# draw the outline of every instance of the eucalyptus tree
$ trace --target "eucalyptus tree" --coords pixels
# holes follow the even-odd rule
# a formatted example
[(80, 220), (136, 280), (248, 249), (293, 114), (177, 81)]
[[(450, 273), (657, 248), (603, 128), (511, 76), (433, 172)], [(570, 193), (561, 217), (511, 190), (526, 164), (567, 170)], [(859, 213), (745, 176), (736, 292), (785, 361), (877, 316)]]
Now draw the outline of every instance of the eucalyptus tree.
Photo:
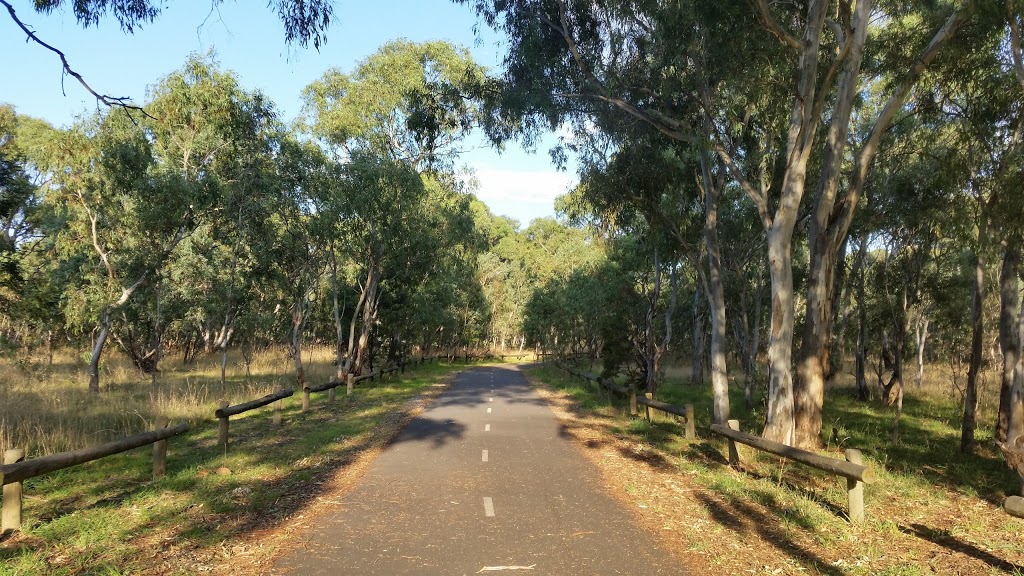
[[(724, 170), (713, 170), (708, 157), (655, 134), (641, 132), (633, 135), (623, 134), (613, 139), (614, 149), (607, 158), (593, 158), (587, 163), (579, 193), (596, 216), (614, 214), (616, 225), (628, 235), (634, 235), (650, 248), (650, 285), (641, 290), (648, 304), (637, 350), (644, 366), (648, 391), (654, 392), (657, 367), (672, 338), (672, 326), (680, 282), (677, 264), (685, 258), (696, 272), (700, 291), (712, 295), (711, 318), (711, 358), (715, 421), (726, 421), (729, 415), (728, 384), (725, 351), (725, 307), (721, 255), (718, 241), (717, 218), (718, 198), (726, 182)], [(656, 337), (654, 327), (655, 308), (661, 308), (663, 274), (669, 276), (667, 302), (664, 307), (663, 331)], [(705, 252), (710, 254), (707, 268), (701, 264), (702, 241)]]
[[(945, 131), (951, 147), (956, 148), (963, 196), (971, 199), (974, 231), (969, 243), (973, 257), (972, 337), (961, 440), (961, 451), (973, 451), (975, 429), (977, 425), (980, 374), (983, 367), (985, 331), (985, 301), (990, 289), (986, 284), (987, 271), (1000, 252), (1005, 256), (1004, 279), (1010, 284), (1019, 273), (1014, 270), (1020, 235), (1021, 202), (1015, 189), (1021, 168), (1021, 154), (1024, 143), (1024, 118), (1021, 105), (1024, 89), (1015, 65), (1015, 49), (1012, 40), (1007, 47), (1007, 35), (1013, 37), (1013, 28), (1006, 23), (1020, 17), (1019, 5), (1008, 2), (1007, 13), (983, 11), (964, 35), (971, 42), (958, 47), (934, 84), (931, 97), (940, 109), (946, 124)], [(1001, 442), (1007, 431), (1014, 366), (1015, 329), (1010, 329), (1016, 314), (1011, 299), (1002, 314), (1003, 353), (1012, 356), (1004, 375), (996, 434)]]
[(0, 301), (4, 310), (9, 310), (26, 286), (19, 253), (33, 238), (38, 232), (32, 222), (32, 214), (38, 204), (38, 195), (32, 180), (26, 169), (24, 153), (19, 144), (18, 135), (20, 120), (12, 105), (0, 104), (0, 227), (3, 231), (0, 235)]
[[(654, 127), (668, 137), (711, 149), (754, 203), (766, 232), (772, 290), (772, 320), (769, 332), (769, 408), (765, 436), (782, 442), (809, 445), (820, 443), (824, 351), (828, 341), (835, 262), (882, 135), (897, 114), (914, 84), (964, 21), (964, 8), (894, 6), (872, 2), (845, 3), (820, 0), (798, 5), (760, 1), (751, 6), (710, 3), (670, 5), (552, 0), (513, 3), (467, 0), (489, 24), (505, 30), (510, 37), (506, 81), (513, 88), (509, 114), (554, 124), (568, 112), (567, 100), (582, 100), (594, 107), (613, 108)], [(811, 259), (807, 314), (796, 389), (792, 381), (791, 364), (794, 320), (792, 241), (810, 170), (817, 167), (817, 182), (810, 232)], [(851, 150), (847, 150), (853, 111), (865, 77), (875, 77), (875, 70), (861, 70), (869, 32), (883, 69), (893, 81), (885, 102), (875, 111), (863, 110), (858, 117), (872, 116), (868, 128)], [(841, 168), (851, 155), (855, 169), (845, 180)], [(820, 159), (814, 167), (811, 160), (820, 149)]]
[[(356, 67), (350, 75), (333, 69), (304, 90), (306, 120), (312, 133), (336, 161), (342, 164), (341, 184), (334, 189), (335, 198), (324, 198), (324, 204), (336, 207), (345, 242), (351, 248), (347, 254), (359, 268), (359, 295), (350, 324), (346, 370), (358, 372), (367, 358), (373, 324), (378, 320), (382, 275), (409, 271), (408, 266), (387, 268), (389, 262), (406, 257), (414, 242), (430, 239), (430, 234), (421, 226), (430, 221), (422, 204), (451, 186), (452, 179), (447, 176), (459, 151), (458, 146), (479, 120), (479, 101), (471, 96), (485, 80), (485, 70), (473, 62), (467, 51), (444, 42), (416, 43), (397, 41), (388, 43)], [(356, 324), (361, 326), (358, 342), (355, 337)]]
[[(85, 324), (95, 317), (96, 326), (90, 363), (90, 390), (99, 392), (99, 362), (117, 316), (134, 331), (144, 315), (136, 309), (129, 318), (130, 304), (142, 289), (158, 298), (159, 278), (179, 244), (218, 209), (229, 179), (238, 176), (238, 162), (245, 157), (246, 140), (260, 139), (271, 114), (264, 99), (242, 91), (232, 75), (218, 71), (209, 61), (192, 57), (181, 70), (162, 79), (152, 91), (150, 109), (157, 115), (140, 123), (125, 110), (116, 109), (87, 118), (67, 130), (52, 130), (45, 144), (33, 149), (32, 168), (48, 179), (42, 199), (65, 224), (54, 233), (57, 258), (78, 269), (85, 289), (65, 295), (65, 316), (70, 324)], [(127, 340), (115, 334), (142, 370), (157, 370), (160, 325), (150, 322), (150, 337), (132, 338), (137, 335), (126, 331)]]
[(344, 159), (359, 149), (387, 155), (393, 160), (407, 162), (419, 170), (451, 168), (461, 143), (480, 120), (481, 110), (477, 95), (486, 79), (486, 70), (472, 60), (467, 50), (442, 41), (420, 43), (398, 40), (384, 45), (375, 53), (359, 64), (350, 75), (333, 68), (304, 89), (305, 111), (312, 133), (328, 144), (339, 158)]

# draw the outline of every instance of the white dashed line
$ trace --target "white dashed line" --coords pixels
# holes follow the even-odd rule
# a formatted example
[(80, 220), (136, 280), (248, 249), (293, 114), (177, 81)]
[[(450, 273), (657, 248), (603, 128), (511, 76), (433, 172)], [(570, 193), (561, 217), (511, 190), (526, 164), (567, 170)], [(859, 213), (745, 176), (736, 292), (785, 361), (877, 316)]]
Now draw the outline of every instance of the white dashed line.
[(494, 517), (495, 515), (494, 509), (493, 502), (491, 497), (483, 497), (483, 502), (485, 514), (486, 517)]
[(489, 400), (489, 402), (493, 402), (493, 397), (490, 397)]
[(487, 408), (487, 413), (491, 413), (492, 412), (492, 408), (488, 407), (490, 408)]
[(483, 450), (482, 453), (482, 462), (488, 462), (488, 450)]
[(489, 432), (490, 430), (490, 424), (486, 424), (485, 427), (485, 432)]

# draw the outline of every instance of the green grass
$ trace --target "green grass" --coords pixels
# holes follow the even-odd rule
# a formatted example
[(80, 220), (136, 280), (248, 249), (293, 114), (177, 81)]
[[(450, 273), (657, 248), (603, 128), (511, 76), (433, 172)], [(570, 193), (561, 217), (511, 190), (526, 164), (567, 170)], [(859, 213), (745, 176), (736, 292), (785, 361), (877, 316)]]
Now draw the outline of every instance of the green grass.
[[(430, 365), (408, 370), (400, 382), (373, 383), (346, 397), (343, 387), (334, 403), (327, 403), (327, 393), (314, 394), (311, 411), (302, 414), (300, 394), (284, 400), (283, 425), (272, 426), (270, 406), (231, 418), (229, 453), (225, 456), (216, 444), (216, 420), (211, 417), (193, 420), (191, 432), (169, 440), (168, 474), (160, 480), (151, 480), (151, 447), (145, 447), (25, 481), (24, 529), (18, 536), (0, 544), (0, 575), (55, 574), (119, 574), (151, 569), (186, 550), (197, 556), (196, 566), (171, 562), (171, 572), (202, 572), (224, 542), (253, 529), (276, 524), (318, 496), (316, 482), (352, 460), (359, 451), (381, 441), (372, 433), (405, 404), (460, 366)], [(227, 467), (231, 475), (218, 475), (214, 470)]]

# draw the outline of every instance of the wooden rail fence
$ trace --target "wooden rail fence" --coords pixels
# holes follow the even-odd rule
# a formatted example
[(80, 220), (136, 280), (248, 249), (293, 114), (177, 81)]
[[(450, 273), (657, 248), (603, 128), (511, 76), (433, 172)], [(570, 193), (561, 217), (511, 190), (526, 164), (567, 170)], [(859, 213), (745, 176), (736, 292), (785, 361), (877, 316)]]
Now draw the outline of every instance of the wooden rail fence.
[[(92, 447), (54, 454), (25, 461), (25, 450), (20, 448), (5, 450), (0, 468), (0, 484), (3, 488), (0, 509), (0, 532), (11, 530), (20, 530), (22, 523), (23, 499), (23, 480), (131, 450), (149, 444), (153, 445), (153, 476), (158, 479), (166, 474), (167, 439), (185, 433), (192, 427), (186, 422), (169, 429), (167, 418), (160, 416), (153, 430)], [(276, 425), (281, 423), (282, 400), (293, 395), (295, 390), (285, 389), (257, 399), (231, 406), (224, 400), (214, 414), (218, 421), (218, 444), (226, 454), (229, 443), (229, 417), (274, 403), (272, 422)], [(404, 373), (406, 365), (421, 365), (439, 361), (439, 356), (411, 360), (386, 369), (359, 376), (348, 375), (345, 382), (331, 381), (325, 384), (303, 387), (303, 412), (309, 409), (311, 393), (329, 391), (332, 401), (336, 387), (346, 383), (350, 394), (355, 383), (391, 374)]]
[(637, 396), (636, 390), (617, 384), (609, 378), (601, 378), (596, 375), (578, 370), (563, 363), (558, 362), (557, 366), (569, 373), (571, 377), (575, 377), (588, 384), (592, 382), (597, 384), (601, 388), (627, 397), (630, 402), (630, 414), (634, 416), (638, 415), (638, 405), (645, 405), (646, 420), (650, 421), (651, 417), (650, 410), (655, 409), (680, 417), (680, 422), (683, 426), (684, 437), (688, 440), (696, 439), (694, 412), (692, 403), (681, 407), (655, 400), (649, 392), (643, 396)]
[[(768, 440), (757, 436), (741, 432), (738, 420), (729, 420), (727, 425), (711, 424), (708, 430), (728, 439), (729, 465), (738, 466), (740, 462), (737, 442), (829, 473), (847, 478), (848, 514), (851, 524), (864, 521), (863, 485), (873, 482), (875, 478), (873, 470), (863, 464), (861, 451), (854, 449), (846, 449), (845, 460), (836, 459)], [(595, 382), (602, 387), (629, 397), (631, 416), (637, 416), (639, 404), (645, 406), (646, 416), (650, 421), (650, 409), (655, 409), (681, 417), (685, 425), (685, 439), (695, 439), (694, 413), (692, 404), (681, 407), (655, 400), (650, 393), (638, 397), (635, 388), (627, 388), (592, 374), (580, 371), (560, 361), (556, 361), (556, 365), (570, 374), (587, 382)], [(1024, 518), (1024, 497), (1003, 505), (1012, 514), (1011, 508)]]
[(167, 439), (184, 433), (190, 429), (190, 425), (186, 422), (169, 429), (167, 419), (163, 417), (158, 420), (156, 429), (136, 435), (92, 447), (25, 460), (25, 449), (10, 449), (5, 451), (3, 463), (0, 467), (0, 483), (3, 487), (2, 512), (0, 510), (0, 531), (20, 530), (22, 521), (23, 495), (22, 482), (27, 479), (92, 461), (115, 454), (124, 452), (146, 445), (153, 444), (153, 474), (156, 479), (163, 476), (166, 471)]
[(228, 450), (229, 440), (229, 421), (231, 416), (250, 411), (274, 402), (272, 421), (277, 426), (281, 421), (282, 399), (293, 395), (294, 391), (290, 389), (283, 389), (261, 398), (232, 406), (228, 405), (227, 400), (222, 400), (220, 407), (215, 412), (215, 416), (218, 420), (218, 444), (226, 455)]
[(864, 509), (863, 498), (864, 484), (874, 482), (874, 473), (872, 469), (862, 464), (862, 456), (860, 450), (850, 449), (845, 450), (846, 460), (836, 459), (793, 447), (739, 431), (739, 421), (729, 419), (728, 426), (713, 423), (709, 429), (714, 433), (727, 438), (729, 442), (729, 461), (731, 465), (739, 465), (739, 455), (735, 443), (741, 443), (759, 450), (789, 459), (831, 474), (845, 477), (847, 481), (849, 520), (854, 523), (864, 521)]

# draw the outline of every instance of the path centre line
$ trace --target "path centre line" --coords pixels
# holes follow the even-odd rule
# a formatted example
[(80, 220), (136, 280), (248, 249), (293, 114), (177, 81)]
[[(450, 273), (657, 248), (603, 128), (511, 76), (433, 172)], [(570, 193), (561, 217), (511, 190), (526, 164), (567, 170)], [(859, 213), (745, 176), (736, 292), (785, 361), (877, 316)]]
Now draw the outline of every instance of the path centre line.
[(488, 450), (483, 450), (482, 453), (482, 462), (488, 462)]
[(485, 427), (485, 432), (489, 432), (490, 430), (490, 424), (486, 424)]
[(491, 497), (483, 497), (483, 503), (486, 517), (494, 517), (495, 515), (494, 509), (493, 502)]
[(487, 413), (491, 413), (492, 412), (492, 408), (488, 407), (490, 408), (487, 408)]

